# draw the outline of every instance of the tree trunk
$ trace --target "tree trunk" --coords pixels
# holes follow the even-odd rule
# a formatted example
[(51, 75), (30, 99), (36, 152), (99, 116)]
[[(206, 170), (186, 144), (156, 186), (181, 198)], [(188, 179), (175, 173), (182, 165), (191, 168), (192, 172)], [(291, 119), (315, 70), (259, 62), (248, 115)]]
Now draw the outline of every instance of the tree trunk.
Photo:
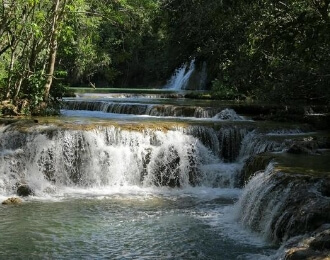
[(13, 74), (14, 67), (15, 61), (15, 49), (11, 48), (11, 55), (9, 69), (8, 73), (7, 88), (6, 98), (10, 98), (11, 93), (11, 89)]
[(53, 9), (53, 14), (52, 12), (53, 17), (52, 22), (50, 33), (49, 52), (47, 70), (46, 78), (46, 82), (44, 86), (44, 101), (47, 102), (49, 98), (50, 89), (52, 84), (55, 67), (56, 58), (57, 50), (57, 29), (59, 17), (59, 12), (60, 0), (54, 0)]

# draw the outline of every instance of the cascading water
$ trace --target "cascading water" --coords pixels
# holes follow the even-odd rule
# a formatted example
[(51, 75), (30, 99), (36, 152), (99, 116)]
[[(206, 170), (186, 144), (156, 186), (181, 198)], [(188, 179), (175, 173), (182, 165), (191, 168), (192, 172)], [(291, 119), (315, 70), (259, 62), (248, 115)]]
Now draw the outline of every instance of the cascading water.
[[(4, 132), (0, 133), (2, 151), (0, 174), (2, 182), (0, 186), (0, 192), (9, 195), (13, 193), (17, 183), (26, 183), (34, 189), (38, 194), (67, 186), (92, 187), (109, 186), (163, 186), (184, 187), (202, 185), (213, 187), (220, 186), (225, 186), (229, 183), (235, 183), (231, 179), (235, 175), (229, 173), (218, 156), (218, 147), (207, 147), (197, 138), (184, 132), (197, 132), (193, 130), (173, 130), (165, 132), (146, 129), (140, 132), (123, 130), (115, 127), (98, 128), (86, 131), (52, 129), (47, 127), (30, 133)], [(199, 129), (199, 133), (211, 133), (210, 137), (205, 138), (206, 145), (212, 146), (212, 137), (216, 136), (215, 131), (208, 128), (204, 131)], [(229, 172), (235, 172), (232, 165)]]
[(186, 62), (181, 68), (177, 69), (173, 76), (171, 78), (165, 87), (166, 89), (177, 90), (184, 90), (186, 87), (188, 83), (190, 77), (194, 71), (195, 69), (195, 60), (193, 59), (190, 63), (189, 68)]
[(103, 101), (95, 100), (91, 101), (81, 100), (70, 100), (64, 100), (63, 105), (63, 109), (68, 110), (100, 111), (100, 112), (117, 114), (136, 115), (145, 115), (157, 117), (178, 117), (201, 118), (209, 118), (215, 120), (227, 120), (232, 121), (247, 120), (238, 115), (233, 109), (214, 107), (190, 106), (171, 105), (165, 104), (160, 104), (128, 103), (123, 103), (107, 101)]
[(330, 217), (328, 213), (330, 209), (329, 197), (327, 193), (328, 183), (319, 177), (300, 175), (291, 175), (281, 171), (281, 169), (276, 169), (276, 165), (272, 161), (265, 170), (257, 172), (245, 188), (243, 193), (236, 205), (236, 217), (243, 225), (262, 234), (265, 238), (278, 243), (294, 236), (301, 235), (314, 230), (321, 225), (330, 221)]
[[(37, 123), (11, 123), (0, 127), (0, 200), (16, 195), (19, 186), (26, 185), (33, 190), (33, 196), (26, 197), (21, 207), (5, 207), (0, 205), (0, 258), (13, 259), (29, 256), (33, 258), (86, 259), (94, 258), (107, 259), (270, 259), (275, 247), (267, 241), (277, 242), (298, 234), (300, 230), (313, 230), (315, 223), (313, 219), (319, 220), (319, 209), (327, 209), (328, 199), (327, 182), (303, 176), (299, 179), (280, 173), (273, 164), (255, 174), (244, 189), (240, 189), (243, 165), (252, 156), (271, 152), (282, 153), (291, 143), (286, 136), (301, 133), (300, 129), (277, 129), (261, 126), (255, 122), (246, 120), (231, 109), (184, 105), (183, 99), (169, 105), (162, 100), (158, 102), (138, 102), (135, 98), (129, 102), (110, 101), (105, 98), (101, 100), (67, 100), (62, 113), (62, 118), (52, 123), (45, 119)], [(104, 113), (98, 118), (79, 118), (79, 110)], [(299, 198), (301, 194), (308, 194), (309, 199)], [(175, 118), (152, 118), (144, 115)], [(136, 115), (141, 116), (147, 120), (137, 120)], [(302, 207), (291, 207), (295, 203)], [(294, 215), (300, 211), (299, 219)], [(311, 210), (307, 210), (314, 205), (318, 206)], [(134, 115), (128, 119), (125, 114)]]

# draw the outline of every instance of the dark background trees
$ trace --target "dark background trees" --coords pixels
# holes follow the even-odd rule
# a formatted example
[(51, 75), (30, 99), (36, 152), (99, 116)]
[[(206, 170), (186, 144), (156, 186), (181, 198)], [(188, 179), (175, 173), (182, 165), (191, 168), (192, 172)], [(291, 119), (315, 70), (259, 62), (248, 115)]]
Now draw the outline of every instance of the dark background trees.
[(31, 107), (36, 107), (42, 102), (47, 101), (49, 94), (58, 95), (61, 85), (77, 86), (116, 87), (158, 87), (163, 85), (173, 72), (185, 62), (195, 59), (197, 65), (206, 62), (208, 75), (208, 88), (218, 92), (226, 92), (251, 98), (286, 101), (296, 99), (328, 102), (330, 89), (330, 0), (304, 0), (286, 1), (260, 0), (256, 1), (202, 0), (70, 0), (63, 1), (17, 0), (0, 0), (0, 98), (14, 103), (26, 99)]

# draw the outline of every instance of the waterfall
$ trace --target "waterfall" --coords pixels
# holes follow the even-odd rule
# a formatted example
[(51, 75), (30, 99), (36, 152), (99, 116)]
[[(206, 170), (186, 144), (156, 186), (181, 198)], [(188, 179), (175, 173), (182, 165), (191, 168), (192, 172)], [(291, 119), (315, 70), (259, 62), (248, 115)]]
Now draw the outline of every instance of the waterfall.
[(199, 89), (200, 90), (206, 89), (205, 88), (207, 81), (207, 65), (205, 61), (204, 60), (202, 67), (202, 69), (200, 73)]
[(92, 101), (78, 100), (80, 101), (74, 100), (68, 100), (63, 102), (63, 107), (64, 109), (73, 110), (77, 110), (98, 111), (107, 113), (126, 114), (141, 115), (146, 114), (146, 110), (147, 111), (149, 106), (147, 104), (125, 103), (112, 102), (98, 101)]
[(254, 131), (249, 132), (242, 141), (242, 147), (239, 153), (239, 157), (242, 159), (246, 159), (254, 155), (262, 153), (271, 151), (273, 152), (277, 152), (282, 151), (285, 147), (285, 145), (283, 141), (279, 140), (274, 140), (267, 138), (267, 134), (265, 137), (265, 135), (254, 130)]
[(140, 131), (130, 131), (113, 126), (82, 130), (61, 129), (53, 126), (40, 126), (29, 131), (4, 131), (0, 133), (1, 146), (0, 163), (0, 193), (7, 194), (13, 193), (18, 183), (26, 183), (38, 194), (56, 190), (62, 186), (83, 187), (123, 186), (127, 185), (184, 187), (200, 185), (212, 187), (234, 187), (240, 165), (232, 164), (224, 164), (219, 157), (219, 145), (216, 132), (210, 128), (191, 128), (171, 130), (165, 132), (151, 129), (144, 129)]
[(63, 100), (63, 109), (70, 110), (100, 111), (101, 112), (118, 114), (141, 115), (145, 115), (161, 117), (183, 117), (206, 118), (211, 118), (217, 120), (240, 121), (245, 119), (238, 115), (233, 109), (213, 107), (187, 106), (182, 106), (162, 104), (122, 103), (117, 102), (105, 101), (91, 100), (93, 101), (81, 100)]
[(265, 170), (257, 172), (255, 176), (249, 181), (236, 205), (236, 219), (248, 228), (262, 234), (264, 238), (274, 242), (282, 242), (294, 236), (301, 235), (316, 229), (321, 225), (330, 221), (330, 217), (329, 213), (330, 207), (328, 194), (325, 192), (328, 188), (328, 183), (319, 177), (285, 173), (278, 169), (274, 163), (270, 163)]
[(188, 83), (190, 77), (194, 71), (195, 69), (195, 60), (193, 59), (190, 63), (189, 68), (186, 62), (181, 68), (177, 69), (165, 87), (166, 89), (179, 90), (184, 90), (186, 87)]
[(136, 115), (144, 115), (162, 117), (182, 117), (205, 118), (211, 118), (215, 120), (234, 121), (239, 121), (246, 120), (241, 116), (240, 116), (232, 109), (217, 107), (184, 106), (177, 105), (157, 104), (129, 103), (124, 103), (108, 101), (94, 100), (89, 101), (85, 100), (73, 100), (69, 99), (63, 101), (62, 108), (66, 110), (100, 111), (100, 112), (117, 114)]

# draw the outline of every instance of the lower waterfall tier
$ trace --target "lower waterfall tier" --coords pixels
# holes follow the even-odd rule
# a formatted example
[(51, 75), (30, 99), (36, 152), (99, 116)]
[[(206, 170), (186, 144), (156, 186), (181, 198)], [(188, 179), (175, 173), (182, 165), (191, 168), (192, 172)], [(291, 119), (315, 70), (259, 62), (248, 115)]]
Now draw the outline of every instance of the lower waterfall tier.
[[(240, 222), (247, 227), (262, 234), (265, 238), (275, 242), (285, 241), (292, 237), (314, 231), (322, 225), (330, 222), (330, 173), (327, 169), (317, 171), (294, 167), (292, 162), (293, 158), (291, 157), (291, 163), (270, 163), (266, 170), (257, 172), (253, 178), (247, 184), (237, 205), (237, 217)], [(309, 158), (305, 157), (305, 161), (313, 159), (318, 163), (322, 164), (330, 159), (330, 153), (326, 152), (318, 158)], [(274, 155), (275, 160), (281, 160)]]
[[(139, 131), (128, 131), (115, 126), (105, 127), (98, 127), (87, 130), (77, 130), (63, 129), (46, 125), (36, 125), (33, 131), (3, 130), (1, 134), (0, 169), (0, 193), (11, 194), (16, 190), (18, 185), (26, 184), (37, 193), (48, 192), (59, 186), (72, 186), (89, 188), (96, 187), (135, 185), (144, 187), (153, 186), (186, 187), (193, 186), (220, 187), (234, 187), (241, 167), (240, 162), (224, 163), (219, 154), (222, 145), (218, 142), (219, 134), (210, 128), (185, 128), (162, 131), (147, 129)], [(221, 140), (226, 140), (228, 144), (234, 132), (222, 135)], [(239, 150), (239, 145), (235, 139), (237, 147), (232, 150)], [(204, 136), (203, 140), (198, 136)]]

